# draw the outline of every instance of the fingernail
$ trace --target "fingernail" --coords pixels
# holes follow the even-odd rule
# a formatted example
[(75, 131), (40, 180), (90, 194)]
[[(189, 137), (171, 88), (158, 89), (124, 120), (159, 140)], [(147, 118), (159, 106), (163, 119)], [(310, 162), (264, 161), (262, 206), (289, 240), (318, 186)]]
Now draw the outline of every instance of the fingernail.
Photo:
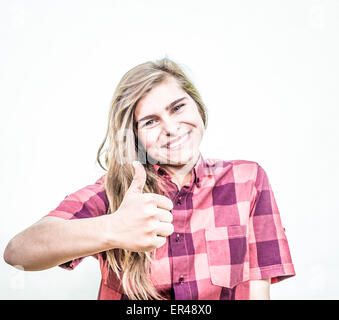
[(134, 160), (132, 163), (133, 166), (136, 166), (138, 163), (138, 161)]

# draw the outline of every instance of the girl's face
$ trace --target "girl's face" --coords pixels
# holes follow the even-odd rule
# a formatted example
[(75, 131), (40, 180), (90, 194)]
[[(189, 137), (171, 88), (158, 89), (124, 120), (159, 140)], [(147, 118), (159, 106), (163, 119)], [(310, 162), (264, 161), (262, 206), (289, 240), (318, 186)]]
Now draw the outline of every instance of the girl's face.
[(194, 100), (183, 90), (179, 86), (174, 78), (170, 77), (165, 81), (156, 86), (141, 99), (138, 103), (135, 110), (134, 116), (137, 126), (137, 136), (148, 154), (161, 164), (180, 165), (188, 163), (197, 155), (204, 131), (204, 125), (196, 104)]

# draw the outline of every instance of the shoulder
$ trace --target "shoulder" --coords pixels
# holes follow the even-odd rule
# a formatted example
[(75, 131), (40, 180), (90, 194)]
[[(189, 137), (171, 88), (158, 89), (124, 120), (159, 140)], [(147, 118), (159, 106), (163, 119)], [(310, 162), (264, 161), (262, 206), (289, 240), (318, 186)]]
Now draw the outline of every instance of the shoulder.
[(106, 177), (106, 174), (103, 175), (99, 178), (96, 180), (95, 184), (97, 185), (104, 186)]
[[(96, 216), (98, 215), (105, 214), (108, 206), (108, 201), (105, 189), (105, 176), (107, 175), (102, 175), (91, 183), (87, 185), (68, 195), (65, 200), (70, 201), (77, 205), (81, 210), (85, 212), (90, 211), (92, 216)], [(80, 213), (77, 214), (80, 215)]]
[(216, 165), (219, 166), (221, 165), (225, 167), (228, 166), (239, 166), (243, 165), (256, 167), (259, 166), (258, 162), (250, 160), (239, 159), (235, 159), (231, 160), (218, 158), (205, 158), (204, 160), (207, 166), (212, 166)]
[(258, 173), (261, 167), (258, 162), (250, 160), (238, 159), (231, 159), (231, 160), (216, 158), (206, 158), (205, 161), (205, 166), (212, 172), (219, 173), (223, 175), (226, 174), (233, 175), (234, 179), (234, 182), (244, 182), (250, 180), (255, 181)]
[(102, 175), (91, 183), (88, 184), (79, 189), (73, 193), (68, 196), (75, 196), (79, 201), (84, 202), (91, 200), (97, 196), (104, 195), (105, 193), (105, 179), (106, 175)]
[(46, 216), (54, 216), (66, 219), (85, 218), (97, 216), (101, 215), (106, 214), (108, 206), (108, 200), (106, 195), (104, 182), (105, 180), (105, 174), (98, 179), (94, 182), (72, 192), (67, 195), (59, 204), (55, 209), (49, 212)]

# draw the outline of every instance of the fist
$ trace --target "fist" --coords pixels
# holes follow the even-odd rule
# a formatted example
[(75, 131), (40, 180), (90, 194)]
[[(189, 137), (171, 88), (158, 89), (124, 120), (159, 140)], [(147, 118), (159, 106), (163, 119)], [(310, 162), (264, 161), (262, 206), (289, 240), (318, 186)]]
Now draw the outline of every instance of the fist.
[(171, 211), (173, 208), (173, 203), (168, 197), (153, 193), (142, 193), (146, 180), (146, 172), (142, 164), (138, 161), (133, 161), (134, 173), (132, 182), (126, 193), (120, 206), (116, 212), (112, 215), (116, 219), (115, 230), (112, 230), (117, 236), (119, 247), (125, 249), (137, 252), (140, 251), (150, 251), (163, 246), (166, 242), (166, 237), (170, 235), (174, 232), (174, 228), (172, 224), (173, 218)]

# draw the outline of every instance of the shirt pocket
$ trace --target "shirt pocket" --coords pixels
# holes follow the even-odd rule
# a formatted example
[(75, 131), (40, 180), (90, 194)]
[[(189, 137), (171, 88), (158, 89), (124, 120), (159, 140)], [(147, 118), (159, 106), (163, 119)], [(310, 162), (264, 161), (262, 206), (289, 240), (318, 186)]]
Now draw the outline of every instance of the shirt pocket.
[(211, 279), (211, 280), (214, 285), (230, 288), (232, 288), (241, 282), (248, 280), (244, 278), (244, 264), (247, 252), (247, 225), (232, 225), (227, 227), (219, 227), (211, 229), (205, 229), (205, 235), (207, 256)]

